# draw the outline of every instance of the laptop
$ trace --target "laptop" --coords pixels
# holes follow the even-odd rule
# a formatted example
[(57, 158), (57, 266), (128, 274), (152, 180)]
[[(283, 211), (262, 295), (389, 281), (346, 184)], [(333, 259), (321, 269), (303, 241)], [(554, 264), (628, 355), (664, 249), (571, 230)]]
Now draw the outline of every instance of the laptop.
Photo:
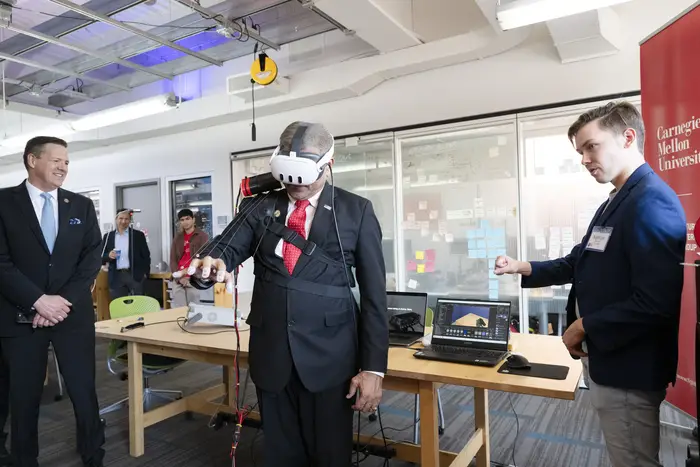
[(389, 344), (392, 346), (409, 346), (422, 338), (424, 334), (425, 318), (427, 306), (427, 293), (401, 292), (387, 292), (387, 310), (389, 326)]
[(436, 311), (433, 322), (433, 333), (430, 346), (413, 354), (416, 358), (493, 367), (506, 357), (508, 352), (509, 326), (511, 307), (509, 302), (445, 298), (438, 298)]

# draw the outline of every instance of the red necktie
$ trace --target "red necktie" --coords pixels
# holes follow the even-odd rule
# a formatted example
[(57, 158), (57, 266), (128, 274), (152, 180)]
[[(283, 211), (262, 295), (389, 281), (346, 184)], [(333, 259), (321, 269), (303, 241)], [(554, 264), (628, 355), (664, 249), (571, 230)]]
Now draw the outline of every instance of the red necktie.
[[(287, 226), (304, 238), (306, 238), (305, 226), (306, 220), (306, 207), (311, 203), (307, 200), (297, 200), (295, 209), (292, 213), (288, 221)], [(293, 245), (285, 241), (283, 244), (283, 260), (286, 267), (291, 275), (297, 262), (301, 255), (301, 250)]]

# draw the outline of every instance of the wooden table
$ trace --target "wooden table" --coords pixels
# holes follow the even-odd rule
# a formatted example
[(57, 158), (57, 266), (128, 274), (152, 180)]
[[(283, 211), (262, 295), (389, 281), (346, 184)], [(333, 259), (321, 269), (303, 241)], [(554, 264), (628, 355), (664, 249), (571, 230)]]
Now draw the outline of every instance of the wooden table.
[[(445, 466), (466, 467), (475, 456), (479, 467), (488, 467), (490, 462), (488, 390), (496, 390), (561, 399), (574, 400), (582, 370), (581, 363), (572, 359), (564, 347), (560, 337), (514, 334), (511, 339), (515, 351), (522, 352), (531, 362), (564, 365), (570, 368), (567, 379), (561, 381), (500, 374), (493, 368), (420, 360), (413, 357), (414, 350), (403, 348), (391, 348), (389, 354), (389, 368), (383, 384), (385, 389), (420, 395), (420, 424), (421, 446), (399, 442), (391, 446), (396, 449), (397, 458), (429, 467)], [(144, 454), (144, 428), (186, 411), (211, 415), (218, 411), (235, 408), (235, 401), (229, 396), (233, 375), (233, 357), (236, 345), (234, 332), (206, 335), (197, 335), (183, 332), (174, 320), (185, 315), (185, 308), (178, 308), (144, 316), (147, 326), (123, 333), (119, 329), (137, 319), (104, 321), (96, 323), (96, 336), (127, 341), (129, 364), (128, 377), (129, 394), (130, 452), (135, 458)], [(224, 383), (153, 410), (143, 413), (142, 357), (143, 353), (156, 354), (224, 366)], [(469, 438), (464, 449), (459, 453), (440, 451), (439, 446), (436, 388), (443, 384), (474, 387), (474, 409), (476, 430)], [(242, 331), (239, 360), (242, 366), (247, 366), (249, 331)], [(382, 445), (384, 440), (361, 436), (361, 442)], [(211, 401), (224, 395), (225, 406)], [(213, 330), (209, 326), (194, 325), (197, 330)]]

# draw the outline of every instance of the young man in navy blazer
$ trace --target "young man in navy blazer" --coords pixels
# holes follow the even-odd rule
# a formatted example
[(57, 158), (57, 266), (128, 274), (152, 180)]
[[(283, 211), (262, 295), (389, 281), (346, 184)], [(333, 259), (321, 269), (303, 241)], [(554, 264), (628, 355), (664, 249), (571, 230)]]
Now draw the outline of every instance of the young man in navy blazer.
[(582, 156), (582, 163), (598, 183), (612, 183), (614, 187), (608, 199), (598, 209), (582, 241), (564, 258), (540, 262), (522, 262), (503, 256), (496, 259), (495, 274), (521, 274), (524, 289), (573, 283), (567, 306), (568, 326), (562, 340), (573, 357), (584, 359), (584, 371), (588, 371), (591, 400), (599, 416), (611, 462), (614, 467), (659, 467), (659, 409), (669, 383), (675, 383), (678, 354), (678, 334), (681, 298), (686, 237), (686, 218), (677, 194), (644, 162), (644, 125), (639, 111), (628, 102), (609, 104), (582, 114), (569, 130), (568, 136)]

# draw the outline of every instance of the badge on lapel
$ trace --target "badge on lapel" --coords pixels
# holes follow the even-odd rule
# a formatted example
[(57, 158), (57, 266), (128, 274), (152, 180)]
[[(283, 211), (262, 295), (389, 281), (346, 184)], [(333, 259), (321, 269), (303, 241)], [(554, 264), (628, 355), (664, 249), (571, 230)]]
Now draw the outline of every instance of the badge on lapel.
[(82, 224), (81, 220), (78, 218), (71, 218), (69, 221), (69, 225), (78, 225)]

